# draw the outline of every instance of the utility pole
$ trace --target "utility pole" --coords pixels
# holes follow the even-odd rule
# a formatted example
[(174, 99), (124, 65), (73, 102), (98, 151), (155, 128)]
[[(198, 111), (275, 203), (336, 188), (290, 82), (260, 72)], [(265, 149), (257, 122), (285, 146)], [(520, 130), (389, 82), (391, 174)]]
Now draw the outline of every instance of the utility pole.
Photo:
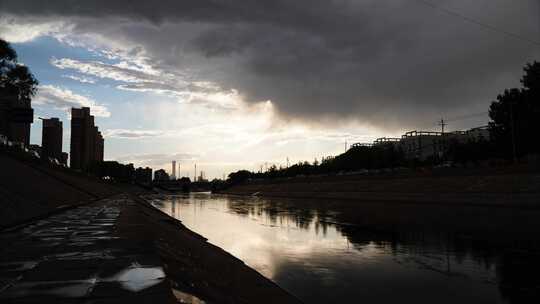
[(287, 159), (287, 168), (289, 168), (289, 158), (287, 157), (286, 161)]
[(194, 171), (195, 169), (194, 174), (194, 181), (196, 181), (197, 177), (197, 166), (195, 162), (194, 167)]
[(347, 152), (347, 141), (345, 141), (345, 151), (343, 152)]
[(446, 151), (446, 145), (444, 133), (444, 129), (446, 125), (447, 125), (442, 117), (439, 123), (439, 124), (441, 127), (441, 136), (442, 140), (443, 148), (439, 153), (441, 158), (444, 160), (444, 151)]
[(443, 118), (442, 117), (439, 123), (439, 124), (441, 127), (441, 134), (444, 134), (444, 129), (447, 124), (445, 122)]

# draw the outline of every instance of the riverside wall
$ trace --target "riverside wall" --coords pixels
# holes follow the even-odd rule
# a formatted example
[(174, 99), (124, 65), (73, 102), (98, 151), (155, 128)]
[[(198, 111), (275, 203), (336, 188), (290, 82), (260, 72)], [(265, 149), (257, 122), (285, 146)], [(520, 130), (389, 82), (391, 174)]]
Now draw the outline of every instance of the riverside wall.
[(268, 180), (250, 181), (234, 185), (219, 192), (224, 194), (247, 195), (274, 197), (321, 199), (336, 199), (369, 202), (383, 201), (390, 202), (473, 205), (527, 207), (540, 207), (540, 173), (522, 172), (498, 173), (490, 172), (484, 173), (480, 172), (454, 174), (436, 174), (410, 175), (406, 176), (396, 175), (364, 176), (360, 175), (342, 176), (323, 176)]
[(41, 163), (22, 160), (0, 152), (0, 227), (7, 227), (36, 218), (67, 207), (109, 196), (120, 192), (118, 188), (104, 183), (96, 179), (63, 168)]
[(500, 174), (459, 174), (420, 176), (350, 176), (308, 177), (269, 181), (254, 181), (229, 187), (219, 193), (231, 195), (251, 196), (284, 204), (292, 208), (304, 210), (312, 210), (326, 221), (330, 222), (352, 233), (358, 228), (395, 233), (406, 231), (420, 232), (439, 231), (462, 238), (498, 243), (504, 240), (512, 240), (516, 246), (535, 244), (540, 248), (540, 236), (535, 232), (540, 231), (540, 175), (536, 173), (507, 173)]

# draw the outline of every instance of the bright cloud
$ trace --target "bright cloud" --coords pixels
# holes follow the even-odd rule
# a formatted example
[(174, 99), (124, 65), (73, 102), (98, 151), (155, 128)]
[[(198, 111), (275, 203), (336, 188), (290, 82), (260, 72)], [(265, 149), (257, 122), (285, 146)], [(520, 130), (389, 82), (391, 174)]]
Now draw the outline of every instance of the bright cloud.
[[(155, 93), (169, 95), (183, 102), (192, 102), (205, 105), (211, 108), (226, 110), (234, 107), (233, 104), (237, 103), (239, 99), (239, 93), (235, 90), (223, 91), (215, 83), (200, 81), (191, 81), (182, 75), (176, 75), (156, 69), (146, 64), (141, 60), (121, 61), (117, 63), (111, 64), (99, 61), (83, 61), (67, 58), (51, 58), (50, 63), (57, 68), (64, 70), (73, 70), (82, 74), (103, 79), (108, 79), (121, 82), (117, 87), (118, 89), (131, 91)], [(91, 83), (91, 78), (72, 76), (67, 76), (69, 78), (83, 82)]]
[(48, 21), (37, 23), (30, 20), (26, 21), (23, 19), (6, 16), (0, 18), (0, 37), (13, 43), (22, 43), (34, 40), (36, 38), (43, 36), (54, 36), (59, 39), (65, 35), (60, 33), (71, 27), (66, 22), (62, 21)]
[(83, 83), (95, 84), (96, 82), (97, 81), (93, 78), (81, 76), (69, 75), (64, 75), (61, 77), (67, 78)]
[(90, 107), (93, 115), (100, 117), (110, 117), (111, 115), (106, 106), (99, 104), (94, 100), (89, 97), (77, 94), (68, 89), (63, 88), (52, 85), (40, 85), (37, 94), (33, 100), (34, 104), (51, 106), (56, 109), (63, 110), (69, 113), (70, 109), (73, 107)]
[(118, 129), (109, 129), (104, 131), (104, 136), (107, 138), (113, 138), (134, 139), (138, 139), (150, 137), (156, 137), (164, 135), (165, 133), (164, 131), (146, 130), (138, 130)]
[(142, 71), (133, 68), (129, 68), (124, 65), (112, 65), (97, 61), (84, 62), (82, 61), (66, 58), (58, 59), (54, 58), (50, 60), (52, 65), (60, 69), (72, 69), (84, 74), (91, 75), (100, 78), (106, 78), (118, 81), (139, 83), (147, 81), (151, 79), (150, 75)]

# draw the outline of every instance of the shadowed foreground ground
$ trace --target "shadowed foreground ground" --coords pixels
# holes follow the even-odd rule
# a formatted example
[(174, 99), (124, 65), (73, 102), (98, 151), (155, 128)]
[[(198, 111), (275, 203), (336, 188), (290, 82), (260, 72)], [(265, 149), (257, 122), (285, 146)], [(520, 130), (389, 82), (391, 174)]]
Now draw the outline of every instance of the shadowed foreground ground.
[(68, 210), (21, 227), (0, 233), (0, 242), (6, 245), (0, 251), (0, 302), (7, 303), (197, 303), (200, 299), (213, 303), (298, 303), (296, 299), (228, 253), (206, 242), (204, 238), (188, 230), (177, 221), (160, 212), (141, 200), (124, 195), (104, 199)]

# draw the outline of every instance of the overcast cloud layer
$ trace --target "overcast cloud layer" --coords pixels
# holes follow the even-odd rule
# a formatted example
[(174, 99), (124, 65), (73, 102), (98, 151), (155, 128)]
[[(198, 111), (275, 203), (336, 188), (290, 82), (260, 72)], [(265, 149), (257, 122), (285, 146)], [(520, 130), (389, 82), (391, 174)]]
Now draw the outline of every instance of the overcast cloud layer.
[[(90, 47), (106, 47), (112, 55), (139, 60), (141, 69), (135, 70), (119, 66), (112, 67), (116, 74), (102, 75), (102, 71), (112, 68), (97, 62), (83, 63), (61, 58), (52, 62), (59, 67), (84, 71), (91, 77), (119, 77), (130, 83), (122, 89), (155, 90), (181, 95), (186, 86), (201, 94), (218, 89), (227, 92), (234, 90), (248, 103), (270, 100), (281, 116), (309, 122), (355, 120), (385, 129), (417, 127), (419, 121), (433, 121), (441, 115), (454, 115), (486, 111), (489, 103), (504, 88), (517, 85), (526, 61), (540, 60), (540, 46), (523, 40), (540, 40), (540, 5), (538, 0), (478, 0), (428, 1), (497, 28), (499, 32), (490, 30), (429, 6), (423, 0), (293, 1), (202, 1), (18, 1), (0, 1), (0, 15), (4, 23), (25, 25), (27, 36), (51, 33), (71, 43), (83, 43)], [(517, 33), (525, 39), (519, 40), (501, 32)]]

